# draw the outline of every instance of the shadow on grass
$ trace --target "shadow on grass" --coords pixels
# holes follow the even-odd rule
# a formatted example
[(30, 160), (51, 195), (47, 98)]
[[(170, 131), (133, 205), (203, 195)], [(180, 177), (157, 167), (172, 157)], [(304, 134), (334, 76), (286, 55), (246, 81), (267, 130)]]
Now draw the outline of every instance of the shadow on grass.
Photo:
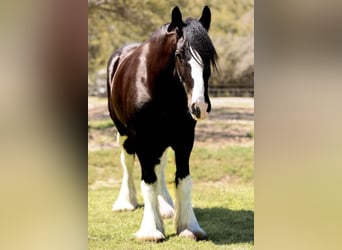
[(213, 208), (194, 208), (194, 211), (201, 227), (207, 232), (209, 240), (215, 244), (220, 245), (238, 243), (250, 243), (254, 244), (254, 212), (249, 210), (232, 210), (224, 208), (215, 207)]

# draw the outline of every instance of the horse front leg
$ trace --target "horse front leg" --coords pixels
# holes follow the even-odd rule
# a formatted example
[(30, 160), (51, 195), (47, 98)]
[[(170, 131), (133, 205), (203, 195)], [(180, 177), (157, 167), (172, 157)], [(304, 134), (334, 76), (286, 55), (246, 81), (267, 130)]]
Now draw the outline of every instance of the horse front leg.
[(138, 240), (151, 241), (161, 241), (165, 239), (164, 232), (164, 227), (161, 215), (159, 210), (158, 195), (158, 187), (157, 176), (154, 169), (160, 168), (160, 162), (159, 157), (155, 157), (155, 155), (145, 151), (139, 152), (138, 150), (137, 155), (139, 159), (142, 171), (141, 190), (143, 196), (144, 202), (144, 212), (143, 217), (139, 231), (134, 234)]
[(117, 139), (120, 145), (121, 149), (121, 163), (123, 170), (123, 175), (122, 182), (119, 194), (117, 200), (113, 203), (112, 211), (116, 211), (133, 210), (137, 207), (138, 204), (136, 196), (136, 192), (133, 179), (133, 172), (135, 156), (134, 154), (128, 154), (124, 148), (123, 149), (123, 144), (127, 137), (125, 136), (120, 136), (119, 133)]
[(183, 237), (192, 238), (196, 240), (206, 240), (207, 236), (206, 232), (200, 227), (195, 215), (192, 207), (191, 196), (192, 183), (189, 168), (189, 161), (192, 145), (189, 149), (183, 148), (178, 149), (175, 150), (176, 162), (176, 196), (175, 209), (176, 213), (175, 218), (175, 224), (178, 236)]

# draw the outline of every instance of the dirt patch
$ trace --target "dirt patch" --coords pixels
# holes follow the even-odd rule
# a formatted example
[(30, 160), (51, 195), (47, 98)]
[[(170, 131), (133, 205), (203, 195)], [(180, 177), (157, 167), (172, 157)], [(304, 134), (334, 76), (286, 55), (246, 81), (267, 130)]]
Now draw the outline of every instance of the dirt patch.
[(105, 129), (88, 131), (88, 150), (90, 151), (94, 151), (104, 149), (108, 149), (112, 148), (117, 147), (119, 146), (116, 140), (116, 136), (117, 130), (113, 127), (111, 128), (107, 128)]
[(95, 120), (102, 120), (110, 118), (108, 111), (107, 105), (101, 105), (103, 106), (99, 106), (88, 109), (88, 121)]

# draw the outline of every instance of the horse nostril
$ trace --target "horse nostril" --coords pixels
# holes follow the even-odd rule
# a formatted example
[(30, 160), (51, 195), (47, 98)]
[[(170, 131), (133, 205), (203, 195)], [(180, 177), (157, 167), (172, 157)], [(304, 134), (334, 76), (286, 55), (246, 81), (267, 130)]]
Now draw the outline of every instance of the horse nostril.
[(192, 113), (198, 118), (200, 118), (201, 114), (200, 108), (194, 103), (191, 105), (191, 113)]

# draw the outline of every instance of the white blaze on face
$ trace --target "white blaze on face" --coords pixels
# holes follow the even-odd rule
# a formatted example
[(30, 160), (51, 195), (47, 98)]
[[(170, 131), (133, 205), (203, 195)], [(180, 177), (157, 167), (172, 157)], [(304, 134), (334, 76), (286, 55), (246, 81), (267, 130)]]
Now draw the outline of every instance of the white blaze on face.
[(191, 101), (189, 95), (188, 104), (191, 111), (191, 105), (194, 104), (199, 108), (201, 113), (200, 117), (195, 117), (193, 114), (193, 116), (196, 120), (199, 119), (203, 119), (207, 118), (208, 114), (207, 110), (208, 106), (208, 105), (205, 101), (204, 94), (205, 90), (203, 76), (203, 67), (202, 60), (200, 56), (195, 49), (194, 51), (190, 45), (191, 54), (192, 54), (190, 61), (189, 59), (189, 63), (191, 67), (191, 73), (194, 83), (193, 89), (191, 97)]

